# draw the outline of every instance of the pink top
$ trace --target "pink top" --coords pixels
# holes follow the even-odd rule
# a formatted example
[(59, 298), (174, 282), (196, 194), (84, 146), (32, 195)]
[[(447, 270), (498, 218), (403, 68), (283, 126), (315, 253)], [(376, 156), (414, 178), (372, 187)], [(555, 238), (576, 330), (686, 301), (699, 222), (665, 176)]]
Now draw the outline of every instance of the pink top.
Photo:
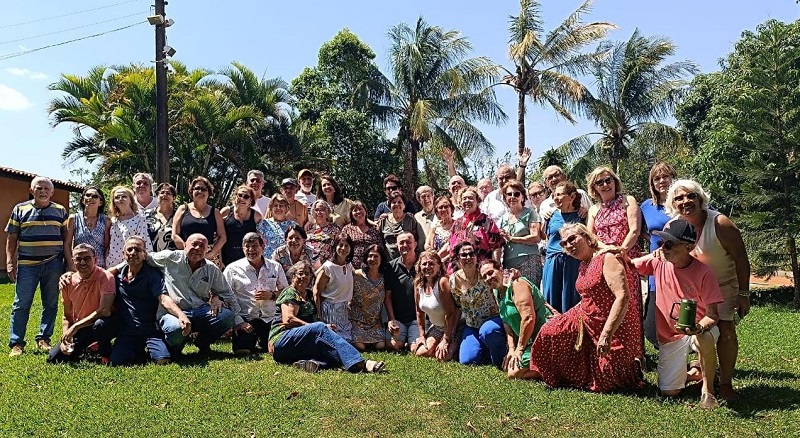
[(697, 304), (696, 322), (700, 321), (705, 314), (708, 305), (723, 302), (723, 297), (716, 277), (710, 268), (695, 258), (690, 265), (684, 268), (678, 268), (672, 263), (662, 261), (651, 254), (633, 261), (640, 275), (654, 275), (657, 293), (656, 298), (656, 330), (659, 343), (667, 343), (679, 340), (685, 336), (674, 329), (675, 322), (670, 316), (673, 303), (678, 302), (684, 298), (696, 300)]

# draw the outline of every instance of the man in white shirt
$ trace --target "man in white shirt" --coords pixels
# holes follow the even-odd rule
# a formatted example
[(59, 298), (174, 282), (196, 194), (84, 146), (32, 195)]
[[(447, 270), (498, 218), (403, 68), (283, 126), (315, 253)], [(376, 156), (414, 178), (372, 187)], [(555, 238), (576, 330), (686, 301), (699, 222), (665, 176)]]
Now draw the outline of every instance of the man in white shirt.
[(430, 186), (424, 185), (418, 188), (415, 193), (417, 200), (421, 206), (421, 210), (417, 212), (414, 216), (419, 225), (423, 228), (426, 236), (430, 233), (430, 229), (432, 224), (436, 219), (434, 207), (434, 191)]
[(510, 165), (505, 163), (498, 166), (495, 177), (498, 183), (498, 187), (485, 196), (480, 206), (481, 211), (491, 217), (497, 224), (506, 212), (508, 208), (504, 200), (503, 187), (509, 180), (516, 178), (524, 185), (526, 167), (531, 155), (530, 148), (526, 148), (518, 155), (519, 160), (516, 172)]
[[(543, 174), (543, 178), (544, 182), (551, 191), (551, 195), (540, 204), (539, 213), (543, 220), (548, 220), (557, 208), (553, 199), (552, 194), (559, 183), (566, 180), (566, 175), (560, 167), (555, 165), (551, 165), (546, 168)], [(581, 205), (578, 211), (578, 216), (585, 219), (592, 204), (591, 200), (584, 190), (578, 188), (577, 191), (581, 197)]]
[(228, 265), (223, 272), (225, 279), (232, 290), (238, 302), (241, 311), (235, 316), (235, 322), (232, 346), (235, 355), (244, 355), (254, 353), (258, 343), (263, 351), (267, 350), (268, 340), (272, 321), (276, 313), (275, 301), (282, 290), (289, 286), (284, 271), (279, 263), (263, 257), (265, 243), (263, 238), (259, 233), (249, 232), (243, 238), (242, 244), (244, 257)]
[(266, 217), (266, 213), (268, 209), (270, 198), (262, 193), (264, 185), (264, 173), (258, 170), (251, 170), (247, 172), (246, 183), (255, 193), (256, 202), (252, 208), (261, 213), (262, 217)]
[(145, 215), (147, 210), (151, 210), (157, 208), (158, 204), (158, 198), (152, 195), (152, 191), (153, 177), (148, 173), (140, 173), (135, 174), (133, 178), (133, 187), (135, 194), (135, 202), (137, 203), (140, 214)]
[(300, 186), (299, 190), (295, 196), (295, 198), (305, 203), (309, 208), (316, 200), (316, 196), (312, 192), (314, 184), (314, 176), (310, 169), (303, 169), (298, 172), (297, 179)]

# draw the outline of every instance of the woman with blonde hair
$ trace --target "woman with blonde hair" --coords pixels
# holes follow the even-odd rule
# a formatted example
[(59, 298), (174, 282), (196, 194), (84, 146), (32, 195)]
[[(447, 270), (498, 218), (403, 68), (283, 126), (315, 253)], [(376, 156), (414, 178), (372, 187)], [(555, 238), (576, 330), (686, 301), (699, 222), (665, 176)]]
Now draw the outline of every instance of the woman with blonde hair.
[(149, 235), (146, 217), (138, 213), (138, 206), (134, 200), (134, 192), (126, 186), (117, 186), (112, 189), (111, 194), (112, 201), (109, 205), (109, 216), (111, 220), (108, 238), (108, 251), (106, 262), (106, 267), (112, 267), (123, 262), (123, 252), (125, 241), (130, 237), (135, 235), (144, 239), (147, 248), (152, 246)]

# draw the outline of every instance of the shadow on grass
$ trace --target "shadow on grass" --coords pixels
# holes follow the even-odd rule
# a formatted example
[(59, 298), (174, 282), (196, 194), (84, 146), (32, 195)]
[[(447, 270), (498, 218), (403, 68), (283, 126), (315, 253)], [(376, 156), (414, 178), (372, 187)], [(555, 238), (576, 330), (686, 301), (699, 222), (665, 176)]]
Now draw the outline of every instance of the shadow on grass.
[(735, 379), (741, 379), (758, 380), (762, 379), (773, 380), (800, 380), (800, 375), (788, 371), (780, 370), (771, 370), (747, 369), (741, 370), (737, 369), (735, 372)]
[(739, 417), (753, 419), (766, 416), (768, 411), (795, 411), (800, 409), (800, 390), (783, 386), (776, 386), (763, 384), (759, 384), (742, 388), (738, 391), (739, 395), (739, 400), (731, 403), (727, 406)]
[(173, 361), (173, 363), (181, 367), (192, 368), (203, 367), (207, 367), (211, 362), (216, 361), (242, 360), (249, 361), (261, 361), (266, 353), (257, 353), (241, 356), (236, 356), (232, 353), (213, 350), (207, 353), (194, 352), (194, 353), (183, 354), (182, 357), (177, 360)]

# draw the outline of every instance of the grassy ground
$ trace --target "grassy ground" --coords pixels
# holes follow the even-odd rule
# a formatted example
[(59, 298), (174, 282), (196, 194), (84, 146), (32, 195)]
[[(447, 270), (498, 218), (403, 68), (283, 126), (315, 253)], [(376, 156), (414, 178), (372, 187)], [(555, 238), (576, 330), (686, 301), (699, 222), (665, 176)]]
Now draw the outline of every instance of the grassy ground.
[[(709, 413), (695, 408), (699, 394), (671, 400), (657, 396), (655, 371), (647, 373), (648, 388), (634, 393), (598, 395), (575, 390), (548, 390), (539, 382), (510, 381), (490, 367), (466, 367), (392, 354), (374, 353), (367, 356), (386, 361), (391, 372), (384, 375), (357, 375), (333, 371), (311, 374), (276, 364), (267, 356), (233, 359), (229, 344), (215, 344), (215, 353), (207, 359), (196, 358), (194, 347), (188, 347), (187, 363), (114, 369), (94, 363), (46, 366), (44, 353), (32, 353), (32, 339), (36, 332), (41, 308), (34, 308), (28, 332), (30, 350), (17, 359), (8, 358), (4, 349), (0, 355), (0, 436), (108, 436), (223, 436), (242, 437), (275, 436), (528, 436), (540, 435), (607, 436), (796, 436), (800, 429), (800, 314), (779, 305), (757, 306), (740, 327), (741, 350), (734, 382), (743, 400)], [(0, 285), (0, 327), (7, 329), (13, 290), (12, 285)]]

